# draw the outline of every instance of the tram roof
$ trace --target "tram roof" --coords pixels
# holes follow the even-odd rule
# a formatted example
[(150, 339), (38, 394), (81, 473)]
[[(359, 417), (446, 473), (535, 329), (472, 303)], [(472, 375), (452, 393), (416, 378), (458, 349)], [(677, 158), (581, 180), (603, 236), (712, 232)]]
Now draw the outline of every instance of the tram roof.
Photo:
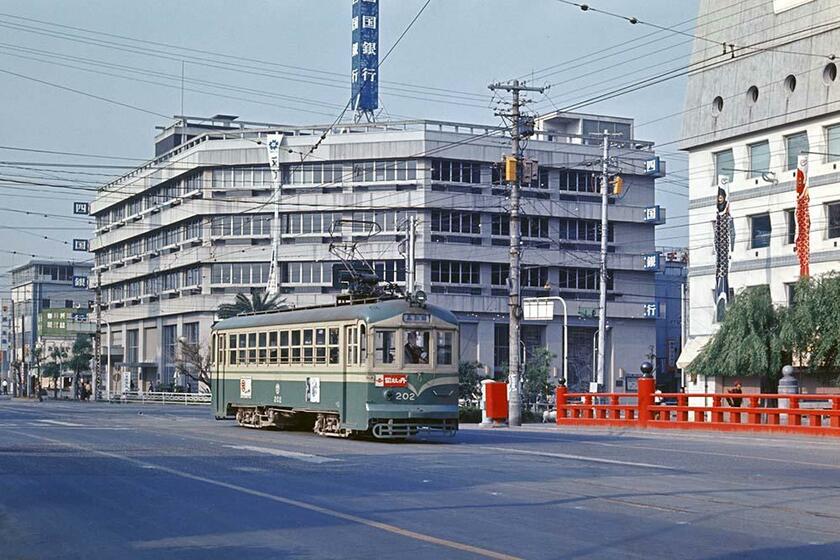
[(220, 330), (270, 326), (274, 325), (315, 323), (361, 319), (369, 323), (376, 323), (413, 310), (417, 312), (426, 311), (436, 318), (454, 324), (458, 323), (457, 317), (446, 309), (432, 305), (427, 305), (423, 308), (414, 307), (401, 299), (394, 299), (365, 304), (326, 306), (286, 310), (270, 313), (238, 316), (218, 321), (214, 326), (214, 330)]

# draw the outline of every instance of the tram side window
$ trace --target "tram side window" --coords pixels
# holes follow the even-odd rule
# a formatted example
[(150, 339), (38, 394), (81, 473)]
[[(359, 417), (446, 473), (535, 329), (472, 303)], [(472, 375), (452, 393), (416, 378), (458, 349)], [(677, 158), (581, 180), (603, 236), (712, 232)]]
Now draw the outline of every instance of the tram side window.
[(394, 363), (396, 354), (395, 342), (396, 336), (396, 331), (392, 330), (382, 330), (380, 329), (375, 331), (375, 362), (378, 364), (389, 364)]
[(301, 363), (301, 330), (292, 330), (291, 333), (291, 363), (295, 363), (297, 364)]
[(329, 328), (328, 337), (328, 355), (330, 364), (339, 364), (339, 328)]
[(357, 331), (355, 326), (351, 326), (346, 328), (346, 345), (347, 349), (346, 360), (347, 365), (357, 365), (358, 352)]
[(268, 333), (264, 332), (258, 334), (258, 364), (265, 364), (267, 360), (267, 337)]
[(237, 335), (233, 334), (229, 336), (229, 365), (237, 365)]
[(406, 364), (429, 364), (430, 332), (427, 330), (407, 330), (405, 333), (406, 341), (404, 347), (404, 360)]
[(279, 338), (279, 348), (280, 364), (289, 364), (290, 362), (289, 331), (281, 331)]
[(308, 364), (313, 364), (313, 329), (303, 329), (303, 363)]
[(327, 354), (326, 337), (327, 333), (325, 328), (315, 328), (315, 364), (326, 364), (327, 360)]
[(248, 350), (247, 363), (251, 364), (256, 363), (257, 359), (257, 333), (249, 333), (247, 337), (248, 347), (247, 345)]
[(453, 332), (437, 332), (436, 361), (437, 365), (452, 365), (453, 359)]
[(247, 334), (238, 334), (238, 361), (241, 365), (247, 363)]
[(278, 350), (277, 346), (278, 338), (278, 333), (275, 331), (269, 333), (268, 338), (268, 360), (270, 364), (278, 364)]
[(218, 364), (220, 365), (224, 363), (225, 358), (226, 354), (226, 344), (227, 335), (221, 334), (223, 335), (217, 335), (213, 338), (216, 349), (215, 355), (216, 355)]

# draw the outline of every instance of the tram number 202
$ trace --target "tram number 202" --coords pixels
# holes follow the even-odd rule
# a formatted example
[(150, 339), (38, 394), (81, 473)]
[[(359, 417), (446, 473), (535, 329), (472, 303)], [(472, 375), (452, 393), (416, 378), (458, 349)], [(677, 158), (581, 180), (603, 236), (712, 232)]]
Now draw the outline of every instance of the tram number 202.
[(414, 401), (416, 398), (416, 394), (412, 392), (408, 391), (395, 392), (395, 400), (400, 401)]

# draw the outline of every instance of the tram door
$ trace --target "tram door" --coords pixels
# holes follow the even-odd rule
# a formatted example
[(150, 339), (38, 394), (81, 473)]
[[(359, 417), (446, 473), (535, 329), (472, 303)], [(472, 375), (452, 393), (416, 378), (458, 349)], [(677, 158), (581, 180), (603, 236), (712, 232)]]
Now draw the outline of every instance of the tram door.
[(344, 327), (344, 346), (345, 354), (342, 363), (342, 384), (340, 415), (340, 422), (348, 422), (347, 414), (348, 388), (348, 369), (358, 363), (358, 333), (356, 325), (348, 325)]
[(213, 336), (213, 343), (212, 347), (214, 351), (213, 370), (213, 385), (211, 388), (211, 395), (215, 403), (216, 408), (215, 413), (217, 417), (221, 417), (226, 416), (225, 385), (222, 375), (222, 370), (226, 357), (227, 347), (226, 343), (227, 333), (221, 334), (215, 333)]

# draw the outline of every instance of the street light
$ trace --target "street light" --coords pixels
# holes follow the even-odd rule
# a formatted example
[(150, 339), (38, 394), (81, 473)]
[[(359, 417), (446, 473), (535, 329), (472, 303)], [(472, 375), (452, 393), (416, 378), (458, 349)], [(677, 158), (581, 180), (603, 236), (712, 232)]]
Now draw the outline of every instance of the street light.
[[(552, 296), (548, 297), (544, 297), (524, 298), (523, 305), (524, 318), (527, 320), (541, 320), (552, 321), (554, 317), (554, 309), (553, 302), (558, 301), (562, 304), (563, 308), (563, 377), (568, 383), (568, 320), (567, 305), (564, 299), (559, 296)], [(551, 306), (539, 305), (542, 303), (551, 303)]]

